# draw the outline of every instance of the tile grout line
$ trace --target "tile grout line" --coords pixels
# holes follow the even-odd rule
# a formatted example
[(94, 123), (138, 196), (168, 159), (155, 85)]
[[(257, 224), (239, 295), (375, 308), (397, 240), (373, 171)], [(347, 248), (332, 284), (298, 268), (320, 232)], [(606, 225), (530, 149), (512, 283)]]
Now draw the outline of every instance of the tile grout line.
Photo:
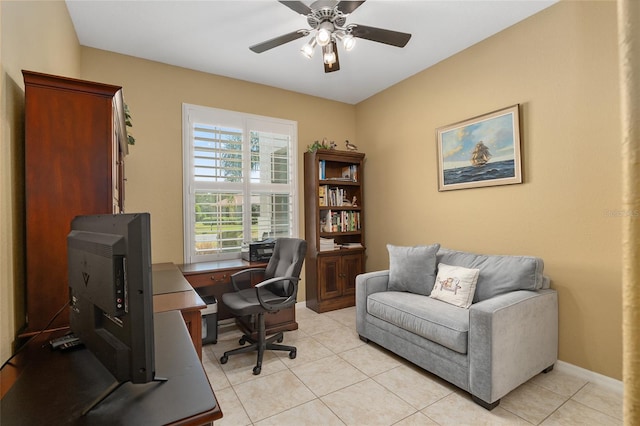
[[(254, 422), (249, 415), (245, 405), (238, 395), (236, 386), (251, 382), (253, 378), (233, 384), (212, 349), (209, 361), (215, 358), (215, 363), (227, 380), (250, 425), (254, 425), (265, 420), (296, 409), (308, 403), (317, 401), (326, 409), (334, 415), (342, 424), (346, 424), (339, 414), (330, 407), (323, 399), (328, 396), (360, 383), (370, 380), (383, 388), (412, 408), (414, 412), (390, 424), (392, 425), (400, 423), (419, 413), (436, 424), (440, 424), (422, 411), (441, 402), (452, 394), (450, 393), (438, 398), (421, 409), (417, 408), (399, 394), (375, 379), (375, 377), (398, 369), (402, 364), (396, 365), (383, 371), (368, 374), (361, 366), (355, 365), (345, 358), (345, 354), (358, 349), (361, 345), (342, 350), (338, 343), (336, 351), (319, 341), (318, 336), (325, 333), (347, 330), (352, 331), (353, 323), (347, 323), (348, 315), (326, 315), (325, 318), (331, 321), (328, 325), (321, 320), (322, 325), (314, 327), (316, 321), (322, 314), (313, 315), (306, 313), (299, 317), (309, 324), (314, 333), (313, 335), (299, 327), (300, 334), (296, 336), (300, 340), (308, 338), (328, 351), (328, 355), (300, 364), (290, 364), (282, 360), (280, 356), (276, 355), (276, 359), (283, 364), (285, 368), (267, 375), (275, 374), (281, 371), (287, 371), (295, 377), (310, 393), (314, 398), (286, 409)], [(353, 383), (341, 387), (321, 396), (317, 394), (294, 372), (294, 368), (322, 360), (332, 356), (335, 356), (362, 374), (364, 378)], [(507, 412), (528, 424), (535, 425), (541, 425), (560, 410), (567, 405), (568, 401), (573, 401), (581, 406), (586, 407), (617, 422), (622, 420), (599, 409), (591, 407), (574, 398), (589, 385), (598, 386), (589, 379), (576, 390), (563, 395), (539, 383), (530, 383), (537, 388), (558, 395), (564, 399), (561, 404), (539, 421), (535, 423), (526, 419), (517, 413), (502, 407)], [(326, 327), (331, 329), (321, 330)], [(342, 318), (344, 322), (337, 319)], [(295, 341), (290, 344), (295, 345)]]

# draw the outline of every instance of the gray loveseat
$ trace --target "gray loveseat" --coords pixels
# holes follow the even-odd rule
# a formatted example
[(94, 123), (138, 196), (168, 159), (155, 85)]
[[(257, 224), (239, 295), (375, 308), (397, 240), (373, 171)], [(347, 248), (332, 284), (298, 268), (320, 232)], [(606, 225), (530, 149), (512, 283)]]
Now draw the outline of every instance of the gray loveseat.
[[(390, 270), (360, 274), (356, 279), (357, 331), (363, 341), (370, 340), (470, 393), (475, 402), (488, 409), (496, 407), (502, 397), (537, 374), (551, 370), (557, 359), (558, 331), (558, 308), (556, 291), (549, 288), (549, 279), (543, 275), (543, 261), (537, 257), (480, 255), (441, 248), (437, 245), (412, 248), (389, 246)], [(476, 289), (469, 297), (470, 306), (465, 308), (431, 297), (434, 288), (461, 291), (462, 285), (449, 286), (438, 274), (438, 267), (444, 271), (442, 264), (466, 268), (477, 273)]]

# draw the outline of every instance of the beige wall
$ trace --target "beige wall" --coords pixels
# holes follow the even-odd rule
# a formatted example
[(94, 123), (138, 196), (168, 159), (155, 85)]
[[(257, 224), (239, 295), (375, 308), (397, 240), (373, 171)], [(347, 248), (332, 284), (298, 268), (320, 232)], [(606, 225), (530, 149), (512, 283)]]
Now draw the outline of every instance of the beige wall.
[[(137, 141), (127, 160), (126, 210), (152, 213), (153, 261), (182, 262), (181, 104), (185, 102), (295, 120), (299, 126), (299, 159), (307, 144), (321, 138), (354, 140), (367, 155), (367, 219), (368, 271), (388, 267), (385, 244), (423, 244), (437, 241), (447, 247), (489, 253), (541, 255), (560, 297), (560, 359), (614, 378), (621, 379), (621, 219), (606, 214), (621, 209), (620, 146), (615, 4), (598, 2), (563, 2), (359, 104), (353, 106), (88, 48), (79, 48), (63, 2), (2, 2), (2, 123), (1, 214), (2, 238), (0, 295), (2, 360), (6, 359), (21, 316), (21, 202), (19, 172), (23, 98), (21, 68), (122, 85), (132, 113)], [(525, 184), (437, 193), (435, 128), (516, 103), (522, 104), (523, 159)]]
[(80, 64), (80, 47), (64, 1), (2, 1), (0, 3), (1, 17), (1, 91), (2, 105), (0, 116), (2, 123), (0, 134), (2, 150), (0, 154), (0, 233), (1, 237), (0, 250), (0, 359), (3, 363), (11, 354), (13, 341), (17, 331), (24, 323), (23, 231), (23, 172), (24, 152), (23, 148), (24, 134), (23, 128), (24, 116), (24, 86), (21, 70), (25, 69), (79, 78)]
[(618, 33), (620, 61), (622, 134), (623, 210), (630, 213), (624, 218), (623, 236), (623, 378), (625, 386), (624, 399), (624, 419), (626, 424), (640, 424), (640, 225), (638, 212), (640, 212), (640, 22), (640, 3), (635, 0), (619, 0), (618, 5)]
[[(367, 154), (367, 238), (369, 271), (388, 267), (386, 243), (409, 245), (438, 242), (446, 247), (484, 253), (537, 255), (545, 260), (545, 270), (559, 294), (560, 360), (618, 379), (622, 378), (621, 295), (621, 217), (610, 216), (621, 210), (620, 129), (615, 2), (566, 2), (555, 6), (357, 105), (357, 135)], [(438, 192), (435, 128), (518, 103), (521, 107), (524, 184), (444, 192)]]
[[(136, 145), (131, 147), (126, 162), (125, 210), (130, 211), (150, 211), (152, 220), (152, 261), (183, 263), (182, 162), (182, 131), (181, 114), (182, 102), (298, 121), (298, 143), (300, 207), (303, 216), (302, 205), (303, 154), (309, 144), (324, 137), (338, 141), (346, 139), (355, 141), (355, 106), (309, 96), (265, 86), (194, 71), (90, 48), (82, 48), (82, 78), (124, 86), (125, 99), (131, 110), (133, 123), (132, 133), (136, 139)], [(304, 223), (301, 216), (299, 235), (304, 236)], [(304, 283), (301, 283), (300, 299), (304, 299)]]

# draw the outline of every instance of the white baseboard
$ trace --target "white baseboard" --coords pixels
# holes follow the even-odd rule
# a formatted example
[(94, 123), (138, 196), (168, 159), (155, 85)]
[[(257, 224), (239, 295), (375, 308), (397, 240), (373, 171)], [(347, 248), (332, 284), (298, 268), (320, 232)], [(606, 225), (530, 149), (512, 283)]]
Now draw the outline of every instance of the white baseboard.
[(555, 366), (556, 370), (581, 377), (590, 382), (607, 387), (612, 390), (622, 394), (624, 389), (623, 382), (601, 374), (585, 369), (563, 361), (558, 360)]

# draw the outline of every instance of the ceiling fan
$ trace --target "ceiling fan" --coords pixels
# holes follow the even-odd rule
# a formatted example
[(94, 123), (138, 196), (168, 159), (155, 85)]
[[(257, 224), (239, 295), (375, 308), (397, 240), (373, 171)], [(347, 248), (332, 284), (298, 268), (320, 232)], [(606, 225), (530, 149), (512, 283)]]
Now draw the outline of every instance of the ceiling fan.
[(322, 50), (325, 73), (340, 70), (338, 55), (337, 42), (341, 42), (345, 51), (350, 51), (355, 45), (355, 37), (398, 47), (404, 47), (411, 38), (411, 34), (362, 25), (353, 23), (346, 25), (346, 17), (366, 1), (317, 0), (309, 6), (300, 1), (278, 1), (292, 10), (306, 17), (307, 22), (311, 29), (302, 29), (250, 46), (250, 50), (256, 53), (261, 53), (300, 38), (307, 36), (313, 32), (316, 32), (301, 49), (302, 54), (310, 59), (313, 55), (316, 46), (320, 46)]

